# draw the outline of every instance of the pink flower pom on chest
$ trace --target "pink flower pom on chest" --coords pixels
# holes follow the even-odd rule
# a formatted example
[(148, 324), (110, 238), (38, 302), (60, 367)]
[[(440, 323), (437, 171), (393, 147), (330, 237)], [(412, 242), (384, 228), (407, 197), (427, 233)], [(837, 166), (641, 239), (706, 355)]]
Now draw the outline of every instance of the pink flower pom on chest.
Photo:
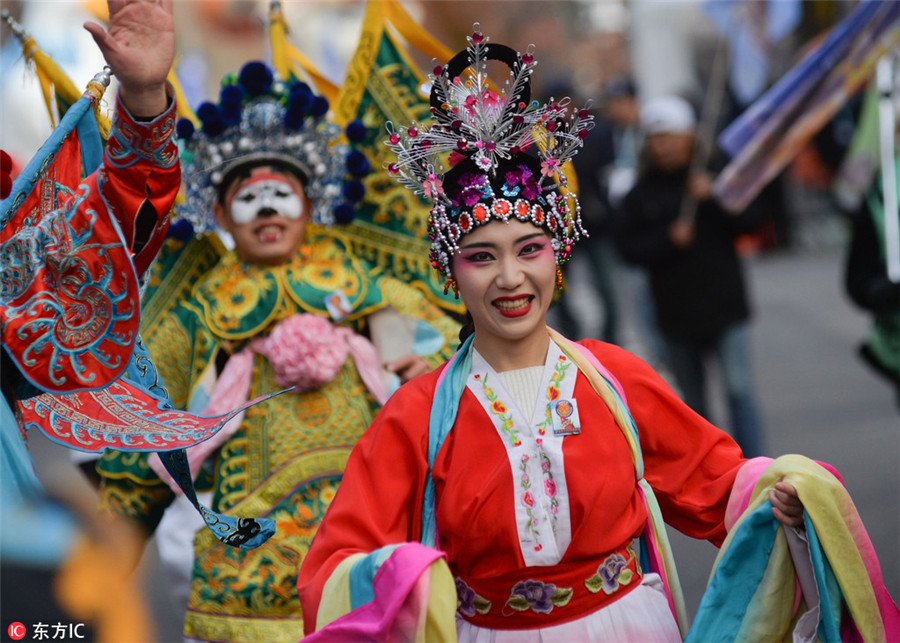
[(348, 357), (348, 348), (343, 329), (337, 327), (326, 318), (311, 314), (297, 314), (278, 323), (264, 343), (263, 352), (274, 369), (275, 379), (279, 386), (287, 387), (294, 386), (298, 392), (319, 388), (334, 379)]

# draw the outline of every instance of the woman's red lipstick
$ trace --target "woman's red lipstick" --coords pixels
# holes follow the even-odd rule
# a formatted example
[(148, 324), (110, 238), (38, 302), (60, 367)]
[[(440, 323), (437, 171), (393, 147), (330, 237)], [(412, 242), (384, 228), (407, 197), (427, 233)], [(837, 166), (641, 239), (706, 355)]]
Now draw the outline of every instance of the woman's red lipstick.
[(515, 318), (523, 316), (529, 313), (530, 311), (533, 298), (530, 294), (511, 297), (501, 297), (493, 300), (492, 304), (504, 317), (511, 318)]

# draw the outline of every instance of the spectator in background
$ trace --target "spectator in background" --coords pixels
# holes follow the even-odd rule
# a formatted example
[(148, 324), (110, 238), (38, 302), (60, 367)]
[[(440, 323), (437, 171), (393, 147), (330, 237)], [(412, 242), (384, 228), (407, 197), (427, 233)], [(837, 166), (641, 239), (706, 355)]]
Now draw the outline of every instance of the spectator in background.
[[(712, 198), (712, 175), (691, 168), (695, 140), (696, 116), (690, 104), (678, 96), (665, 96), (649, 100), (641, 109), (640, 120), (644, 139), (642, 167), (635, 185), (626, 195), (616, 221), (617, 243), (623, 258), (648, 270), (657, 322), (667, 344), (672, 370), (684, 399), (695, 411), (709, 418), (706, 390), (706, 359), (713, 354), (717, 358), (725, 388), (733, 433), (748, 458), (763, 454), (762, 426), (755, 397), (751, 366), (747, 323), (750, 311), (740, 260), (734, 244), (735, 235), (758, 227), (762, 211), (752, 207), (737, 216), (726, 213)], [(698, 206), (687, 217), (682, 214), (682, 200), (692, 198)]]
[[(638, 164), (643, 135), (639, 125), (640, 104), (637, 97), (637, 88), (632, 79), (624, 74), (612, 77), (605, 85), (602, 118), (611, 130), (615, 161), (607, 167), (603, 178), (604, 192), (604, 202), (611, 212), (620, 206), (625, 195), (633, 187), (637, 176)], [(633, 339), (636, 346), (632, 349), (640, 354), (671, 382), (667, 345), (656, 324), (652, 297), (647, 276), (642, 269), (627, 265), (617, 256), (619, 278), (626, 284), (625, 289), (633, 301), (635, 317), (640, 330)], [(622, 345), (627, 347), (630, 343), (624, 336)]]
[[(868, 336), (858, 349), (864, 362), (894, 385), (898, 405), (900, 402), (900, 283), (891, 280), (887, 272), (885, 228), (885, 212), (881, 175), (866, 195), (857, 211), (851, 215), (852, 230), (846, 263), (845, 280), (846, 291), (855, 304), (872, 315), (872, 325)], [(896, 176), (900, 182), (900, 159), (895, 159)]]
[[(572, 162), (577, 178), (580, 197), (582, 219), (590, 237), (584, 241), (585, 252), (584, 256), (589, 264), (590, 278), (587, 286), (596, 293), (602, 304), (603, 320), (599, 338), (609, 343), (619, 343), (618, 330), (619, 307), (614, 285), (616, 264), (615, 251), (611, 235), (611, 219), (606, 180), (615, 159), (614, 124), (595, 113), (595, 127)], [(574, 310), (572, 297), (563, 297), (557, 308), (560, 326), (565, 336), (580, 339), (592, 334), (593, 325), (587, 326)], [(558, 83), (550, 93), (550, 98), (555, 99), (575, 93), (569, 84)], [(584, 102), (576, 98), (574, 102)]]
[(633, 185), (635, 180), (641, 143), (641, 133), (639, 125), (639, 103), (635, 84), (629, 77), (620, 75), (612, 78), (606, 83), (603, 94), (604, 102), (602, 112), (602, 120), (606, 122), (611, 132), (613, 151), (613, 164), (607, 168), (604, 183), (606, 189), (605, 202), (612, 207), (618, 206), (622, 198)]

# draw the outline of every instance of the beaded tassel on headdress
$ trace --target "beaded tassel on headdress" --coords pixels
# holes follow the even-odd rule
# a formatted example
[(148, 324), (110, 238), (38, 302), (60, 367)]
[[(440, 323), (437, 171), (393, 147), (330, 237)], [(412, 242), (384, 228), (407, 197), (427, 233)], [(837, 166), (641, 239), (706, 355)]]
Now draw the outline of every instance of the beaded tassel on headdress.
[[(593, 118), (586, 109), (572, 109), (568, 97), (543, 105), (531, 99), (531, 76), (536, 63), (531, 45), (523, 54), (503, 45), (489, 43), (476, 22), (468, 47), (443, 66), (437, 65), (429, 77), (432, 83), (431, 108), (434, 123), (426, 125), (415, 122), (397, 130), (388, 122), (389, 139), (385, 142), (397, 156), (397, 161), (386, 165), (387, 170), (409, 189), (434, 201), (429, 220), (432, 265), (445, 277), (452, 277), (450, 263), (460, 237), (479, 225), (496, 218), (507, 222), (511, 215), (549, 230), (559, 264), (568, 260), (573, 244), (584, 234), (577, 197), (567, 189), (562, 165), (576, 154), (593, 125)], [(509, 66), (510, 73), (502, 88), (497, 90), (487, 75), (487, 61), (497, 60)], [(445, 172), (444, 159), (451, 169)]]
[(181, 119), (177, 124), (185, 188), (184, 203), (176, 208), (176, 214), (191, 222), (196, 232), (213, 230), (211, 206), (222, 183), (235, 168), (251, 163), (276, 161), (290, 167), (303, 176), (306, 194), (313, 201), (313, 221), (318, 224), (347, 223), (354, 218), (356, 204), (363, 199), (365, 189), (361, 179), (370, 172), (370, 164), (366, 156), (352, 146), (365, 138), (365, 129), (360, 121), (352, 121), (345, 129), (346, 143), (342, 140), (340, 127), (326, 118), (330, 106), (324, 97), (314, 94), (307, 84), (297, 80), (286, 82), (278, 79), (264, 62), (250, 62), (243, 67), (238, 75), (227, 76), (223, 81), (218, 104), (205, 102), (196, 111), (202, 125), (198, 131), (189, 119)]

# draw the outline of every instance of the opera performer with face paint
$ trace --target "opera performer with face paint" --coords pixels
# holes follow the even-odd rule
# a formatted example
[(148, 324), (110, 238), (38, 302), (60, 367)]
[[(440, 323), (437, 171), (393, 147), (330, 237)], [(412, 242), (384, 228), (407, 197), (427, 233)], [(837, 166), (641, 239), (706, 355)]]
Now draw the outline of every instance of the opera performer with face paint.
[[(238, 75), (223, 84), (219, 104), (206, 103), (197, 110), (202, 126), (178, 123), (186, 201), (176, 211), (198, 234), (212, 230), (215, 223), (233, 239), (234, 247), (204, 273), (187, 275), (189, 297), (178, 302), (143, 336), (176, 405), (209, 415), (216, 408), (234, 408), (240, 400), (292, 387), (293, 391), (249, 410), (214, 438), (187, 451), (197, 488), (212, 492), (211, 507), (233, 515), (265, 516), (277, 520), (276, 534), (265, 545), (253, 551), (233, 551), (201, 532), (196, 533), (185, 629), (187, 638), (222, 641), (297, 641), (302, 635), (302, 617), (297, 592), (297, 571), (339, 483), (349, 452), (394, 387), (452, 357), (460, 326), (414, 288), (385, 275), (352, 254), (329, 230), (352, 219), (369, 168), (367, 159), (351, 145), (365, 132), (360, 122), (350, 124), (344, 133), (326, 118), (329, 104), (302, 82), (281, 82), (264, 63), (247, 63)], [(104, 506), (138, 520), (149, 536), (176, 495), (157, 458), (110, 452), (99, 462)], [(419, 323), (411, 352), (385, 363), (367, 333), (373, 316), (389, 310)], [(190, 555), (190, 541), (182, 547)]]
[[(760, 583), (779, 583), (785, 594), (752, 593), (751, 597), (778, 595), (779, 612), (747, 608), (752, 627), (790, 628), (806, 606), (819, 610), (810, 593), (794, 602), (794, 578), (784, 540), (766, 541), (776, 534), (802, 544), (811, 511), (800, 498), (809, 478), (833, 476), (822, 466), (804, 459), (764, 462), (757, 486), (760, 460), (745, 460), (735, 440), (691, 410), (644, 361), (616, 346), (588, 339), (575, 344), (546, 326), (546, 313), (560, 281), (559, 270), (583, 232), (576, 196), (567, 190), (559, 167), (576, 153), (592, 124), (587, 110), (573, 109), (567, 98), (540, 105), (529, 98), (534, 56), (492, 43), (475, 27), (467, 48), (431, 74), (433, 124), (414, 123), (389, 133), (398, 160), (386, 167), (407, 186), (434, 199), (430, 222), (432, 264), (459, 293), (471, 317), (464, 342), (448, 365), (411, 380), (392, 396), (353, 451), (342, 482), (300, 571), (300, 591), (309, 643), (365, 640), (416, 641), (681, 641), (686, 620), (662, 520), (688, 535), (722, 544), (745, 505), (764, 535), (740, 543), (764, 544), (786, 556)], [(487, 61), (511, 68), (503, 90), (487, 79)], [(783, 640), (758, 629), (747, 640)], [(746, 612), (712, 608), (713, 617)], [(698, 642), (730, 630), (700, 632)], [(736, 590), (723, 598), (738, 602), (746, 595)], [(828, 504), (817, 495), (816, 512)], [(874, 622), (858, 615), (856, 625)]]

